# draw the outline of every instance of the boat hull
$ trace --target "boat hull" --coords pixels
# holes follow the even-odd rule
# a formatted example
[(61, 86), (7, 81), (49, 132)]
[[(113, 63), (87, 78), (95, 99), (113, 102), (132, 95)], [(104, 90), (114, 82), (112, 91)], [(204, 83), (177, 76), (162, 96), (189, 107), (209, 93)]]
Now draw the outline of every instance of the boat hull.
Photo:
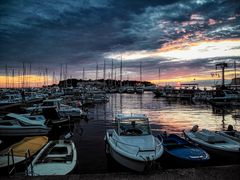
[(196, 141), (190, 138), (185, 131), (184, 132), (183, 130), (185, 138), (195, 144), (201, 148), (208, 152), (212, 160), (213, 159), (217, 160), (221, 159), (225, 161), (238, 162), (239, 162), (240, 158), (240, 148), (239, 151), (230, 151), (222, 149), (216, 147), (210, 147), (206, 145)]
[[(36, 156), (32, 162), (27, 169), (26, 173), (30, 176), (35, 176), (54, 175), (64, 175), (69, 174), (75, 170), (77, 163), (77, 155), (76, 148), (73, 142), (71, 141), (57, 140), (55, 141), (50, 141)], [(66, 149), (62, 152), (61, 153), (61, 148), (65, 148)], [(56, 148), (56, 150), (53, 149)], [(59, 150), (57, 149), (60, 148)]]
[(165, 136), (160, 134), (158, 137), (159, 139), (163, 138), (163, 142), (164, 152), (160, 159), (166, 166), (170, 165), (170, 167), (174, 166), (179, 167), (199, 166), (205, 164), (209, 159), (209, 155), (202, 149), (196, 146), (195, 146), (184, 139), (174, 134), (169, 134), (171, 135)]
[(207, 162), (208, 164), (209, 160), (201, 160), (197, 161), (189, 160), (177, 157), (178, 156), (173, 156), (172, 154), (165, 151), (164, 151), (163, 155), (162, 155), (158, 161), (159, 161), (162, 167), (171, 168), (175, 167), (178, 168), (183, 168), (194, 167), (198, 167), (202, 166), (207, 165)]
[(122, 155), (117, 152), (112, 148), (109, 145), (109, 151), (111, 155), (117, 162), (123, 166), (124, 166), (132, 170), (140, 172), (144, 171), (148, 166), (146, 165), (148, 164), (143, 161), (140, 161), (134, 160)]
[(7, 137), (15, 137), (20, 136), (24, 137), (28, 136), (32, 136), (47, 135), (50, 130), (50, 128), (35, 128), (29, 127), (13, 128), (1, 128), (0, 126), (0, 136)]

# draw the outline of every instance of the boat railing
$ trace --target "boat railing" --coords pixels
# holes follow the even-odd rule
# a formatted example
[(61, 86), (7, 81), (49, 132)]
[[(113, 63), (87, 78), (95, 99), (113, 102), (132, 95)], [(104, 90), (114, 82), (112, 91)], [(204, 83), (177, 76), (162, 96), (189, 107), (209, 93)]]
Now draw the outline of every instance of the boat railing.
[[(131, 145), (120, 141), (112, 137), (111, 137), (114, 141), (115, 142), (115, 146), (120, 148), (122, 147), (117, 144), (122, 144), (128, 146), (136, 148), (137, 150), (136, 157), (140, 151), (141, 150), (139, 146)], [(133, 154), (135, 153), (130, 153)]]
[(159, 138), (160, 143), (158, 143), (155, 147), (155, 157), (157, 155), (156, 152), (157, 154), (157, 149), (162, 146), (163, 140), (163, 139), (160, 135), (160, 140)]
[[(135, 153), (131, 153), (131, 154), (135, 154), (137, 157), (140, 152), (149, 151), (154, 151), (152, 150), (140, 150), (142, 149), (138, 146), (133, 145), (122, 142), (112, 137), (111, 137), (114, 141), (116, 146), (120, 148), (122, 147), (118, 146), (118, 143), (128, 146), (136, 148), (137, 150), (136, 155)], [(162, 141), (160, 141), (160, 143), (156, 145), (154, 150), (155, 152), (155, 157), (157, 153), (157, 148), (158, 148), (162, 145)]]
[(30, 171), (31, 170), (30, 172), (32, 176), (34, 174), (33, 170), (33, 166), (31, 160), (30, 156), (31, 157), (30, 151), (28, 148), (25, 153), (25, 161), (26, 169), (25, 167), (26, 171), (26, 175), (28, 176), (29, 174), (28, 169), (29, 171), (28, 166), (30, 163), (30, 169), (31, 167)]
[[(8, 174), (11, 175), (15, 174), (16, 172), (15, 164), (14, 157), (13, 149), (11, 148), (9, 148), (7, 155), (8, 153)], [(11, 168), (10, 159), (12, 160), (12, 166)]]

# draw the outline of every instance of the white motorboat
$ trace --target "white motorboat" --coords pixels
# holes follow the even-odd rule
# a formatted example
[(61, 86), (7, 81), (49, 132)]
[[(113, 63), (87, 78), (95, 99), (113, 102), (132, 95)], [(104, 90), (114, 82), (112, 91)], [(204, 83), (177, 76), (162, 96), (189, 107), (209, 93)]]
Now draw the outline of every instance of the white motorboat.
[(39, 121), (31, 120), (28, 118), (20, 114), (10, 113), (8, 114), (0, 120), (0, 136), (8, 137), (9, 136), (32, 136), (47, 135), (51, 128), (47, 127), (44, 123), (44, 121)]
[[(56, 107), (60, 114), (64, 116), (67, 115), (69, 115), (71, 117), (76, 118), (84, 116), (86, 116), (86, 112), (85, 114), (80, 108), (75, 108), (71, 106), (63, 104), (61, 98), (57, 98), (59, 99), (48, 99), (43, 101), (42, 105), (38, 107), (38, 108), (43, 107), (47, 107), (52, 106)], [(29, 112), (32, 112), (37, 107), (30, 107), (28, 108), (25, 109)]]
[(0, 106), (4, 105), (8, 105), (17, 103), (21, 103), (22, 102), (22, 98), (21, 95), (17, 94), (7, 94), (3, 96), (2, 96), (0, 100)]
[(115, 116), (116, 124), (116, 128), (107, 130), (105, 138), (106, 146), (106, 153), (108, 153), (118, 162), (122, 165), (130, 169), (141, 172), (151, 167), (156, 159), (158, 159), (163, 153), (163, 149), (162, 142), (157, 138), (152, 135), (149, 123), (147, 116), (140, 114), (133, 114), (127, 115), (123, 114), (119, 114)]
[(45, 124), (50, 125), (60, 125), (69, 124), (71, 121), (69, 116), (65, 115), (66, 116), (61, 116), (56, 107), (54, 106), (45, 106), (41, 107), (38, 107), (33, 110), (31, 114), (27, 114), (23, 115), (30, 119), (41, 120), (41, 119), (45, 121)]
[(232, 91), (230, 90), (218, 90), (220, 91), (216, 91), (213, 95), (213, 97), (208, 99), (211, 104), (216, 105), (232, 105), (238, 102), (239, 100), (239, 96)]
[(72, 141), (64, 140), (58, 140), (54, 141), (50, 141), (36, 156), (30, 164), (27, 169), (26, 174), (30, 176), (34, 176), (53, 175), (64, 175), (68, 174), (73, 171), (77, 164), (77, 155), (75, 146), (73, 142)]
[(29, 154), (27, 154), (28, 158), (31, 157), (43, 147), (48, 141), (48, 137), (44, 136), (36, 136), (34, 137), (27, 137), (25, 138), (21, 141), (5, 149), (0, 152), (0, 168), (8, 167), (13, 165), (17, 165), (17, 164), (22, 162), (26, 160), (26, 154), (29, 150)]
[(191, 130), (185, 130), (183, 131), (186, 138), (191, 141), (198, 144), (200, 146), (204, 149), (211, 153), (215, 155), (218, 155), (224, 157), (229, 157), (238, 158), (240, 155), (240, 143), (218, 133), (213, 131), (205, 130), (207, 129), (204, 129), (195, 131)]

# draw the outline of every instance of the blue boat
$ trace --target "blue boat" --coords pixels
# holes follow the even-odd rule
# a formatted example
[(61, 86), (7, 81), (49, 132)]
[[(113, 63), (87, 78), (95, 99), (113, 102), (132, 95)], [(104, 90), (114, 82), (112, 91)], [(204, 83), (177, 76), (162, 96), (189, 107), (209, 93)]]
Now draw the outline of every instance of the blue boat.
[(207, 162), (210, 158), (209, 154), (202, 149), (198, 147), (184, 139), (175, 134), (168, 134), (170, 135), (163, 134), (159, 134), (157, 137), (161, 140), (163, 140), (164, 153), (160, 160), (162, 162), (169, 163), (170, 163), (172, 167), (172, 163), (173, 161), (175, 166), (198, 166), (203, 164)]

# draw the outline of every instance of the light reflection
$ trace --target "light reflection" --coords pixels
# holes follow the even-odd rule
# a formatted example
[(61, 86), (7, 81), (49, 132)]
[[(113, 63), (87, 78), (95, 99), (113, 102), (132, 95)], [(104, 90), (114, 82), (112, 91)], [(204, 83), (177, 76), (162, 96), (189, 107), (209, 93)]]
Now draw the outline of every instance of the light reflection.
[(126, 94), (122, 94), (121, 96), (117, 96), (117, 102), (120, 103), (115, 110), (115, 112), (119, 112), (120, 107), (122, 109), (122, 113), (142, 113), (147, 115), (150, 119), (151, 127), (154, 132), (161, 131), (167, 131), (171, 133), (176, 133), (181, 134), (183, 129), (188, 129), (192, 128), (192, 126), (197, 124), (202, 129), (217, 130), (221, 130), (225, 128), (230, 124), (233, 125), (236, 130), (240, 130), (240, 126), (239, 121), (236, 121), (231, 115), (229, 110), (222, 111), (218, 109), (212, 109), (208, 105), (200, 104), (192, 104), (188, 102), (183, 103), (176, 100), (174, 101), (170, 101), (163, 98), (154, 98), (154, 94), (146, 92), (142, 96), (142, 103), (141, 103), (138, 95)]

